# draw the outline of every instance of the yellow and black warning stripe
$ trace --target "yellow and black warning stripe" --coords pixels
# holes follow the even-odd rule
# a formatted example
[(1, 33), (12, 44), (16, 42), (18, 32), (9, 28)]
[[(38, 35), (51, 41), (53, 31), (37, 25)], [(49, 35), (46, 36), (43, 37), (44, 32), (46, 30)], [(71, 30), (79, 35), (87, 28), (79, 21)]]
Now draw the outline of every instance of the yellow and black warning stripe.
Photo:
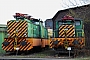
[(26, 36), (27, 38), (27, 22), (22, 20), (17, 21), (19, 22), (15, 21), (8, 21), (7, 24), (7, 31), (9, 34), (8, 38), (9, 37), (15, 37), (15, 33), (13, 32), (18, 31), (18, 37), (25, 37)]
[(6, 46), (3, 44), (2, 45), (3, 50), (8, 51), (13, 51), (14, 50), (13, 46), (14, 48), (13, 42), (14, 44), (14, 40), (9, 38), (10, 39), (5, 39), (4, 43), (5, 42), (6, 42), (10, 43)]
[[(74, 37), (75, 33), (75, 30), (74, 25), (61, 25), (59, 28), (59, 37), (66, 37), (64, 36), (70, 37)], [(65, 33), (65, 29), (67, 29), (66, 31), (66, 35)]]
[[(9, 43), (6, 47), (3, 43), (2, 45), (2, 49), (6, 51), (15, 51), (15, 48), (20, 47), (19, 48), (19, 50), (22, 51), (30, 50), (32, 46), (31, 47), (32, 44), (31, 43), (26, 41), (26, 40), (25, 36), (24, 38), (21, 37), (17, 39), (17, 47), (14, 45), (15, 41), (15, 39), (13, 38), (9, 38), (5, 39), (4, 43), (5, 42), (8, 42)], [(23, 41), (25, 41), (26, 43), (23, 47), (21, 44), (22, 40)]]
[(25, 50), (29, 50), (29, 49), (31, 45), (30, 41), (29, 43), (28, 41), (26, 48), (25, 47), (24, 52)]
[(50, 48), (54, 47), (53, 46), (53, 42), (54, 41), (50, 40)]
[[(31, 43), (26, 41), (26, 38), (19, 38), (18, 41), (18, 46), (20, 51), (23, 51), (30, 50), (31, 44)], [(26, 43), (26, 45), (22, 46), (21, 43), (23, 41), (27, 42)]]
[(29, 49), (31, 45), (30, 42), (26, 42), (28, 43), (24, 46), (23, 47), (20, 43), (19, 45), (20, 51), (25, 51)]

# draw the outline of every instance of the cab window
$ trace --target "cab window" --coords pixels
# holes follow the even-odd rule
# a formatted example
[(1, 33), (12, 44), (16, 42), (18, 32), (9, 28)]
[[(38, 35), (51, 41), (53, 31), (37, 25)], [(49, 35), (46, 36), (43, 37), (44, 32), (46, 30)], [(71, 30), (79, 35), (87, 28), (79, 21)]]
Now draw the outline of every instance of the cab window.
[(80, 25), (80, 21), (75, 21), (75, 25)]

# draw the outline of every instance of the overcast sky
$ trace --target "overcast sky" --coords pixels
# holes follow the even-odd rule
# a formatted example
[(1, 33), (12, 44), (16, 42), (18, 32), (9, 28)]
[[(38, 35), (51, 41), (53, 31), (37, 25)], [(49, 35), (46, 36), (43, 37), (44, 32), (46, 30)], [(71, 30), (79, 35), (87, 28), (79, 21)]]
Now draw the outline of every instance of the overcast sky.
[[(54, 15), (60, 10), (68, 8), (69, 7), (64, 4), (66, 4), (70, 5), (71, 4), (67, 1), (69, 0), (65, 0), (61, 1), (63, 0), (0, 0), (0, 24), (6, 24), (8, 20), (13, 20), (14, 19), (13, 16), (15, 13), (23, 13), (28, 14), (34, 17), (35, 18), (39, 19), (39, 18), (43, 20), (44, 21), (47, 19), (53, 18)], [(74, 2), (73, 0), (71, 1)], [(65, 1), (66, 2), (62, 2), (64, 1)], [(78, 4), (80, 4), (79, 2)]]

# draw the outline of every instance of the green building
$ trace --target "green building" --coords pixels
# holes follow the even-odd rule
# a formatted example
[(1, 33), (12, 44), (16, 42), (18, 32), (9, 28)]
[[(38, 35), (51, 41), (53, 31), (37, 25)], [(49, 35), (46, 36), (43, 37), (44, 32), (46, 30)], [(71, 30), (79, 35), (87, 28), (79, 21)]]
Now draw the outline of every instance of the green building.
[(7, 26), (4, 24), (0, 24), (0, 54), (4, 52), (2, 49), (2, 44), (4, 40), (5, 37), (7, 37)]

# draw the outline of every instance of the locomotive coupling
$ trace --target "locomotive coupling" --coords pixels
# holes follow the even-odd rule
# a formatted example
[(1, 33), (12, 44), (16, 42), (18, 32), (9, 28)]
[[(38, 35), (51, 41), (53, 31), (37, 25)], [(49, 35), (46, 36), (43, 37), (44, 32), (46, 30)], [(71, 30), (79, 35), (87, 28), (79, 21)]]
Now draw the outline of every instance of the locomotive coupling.
[(19, 47), (14, 47), (14, 50), (19, 50)]
[(65, 49), (67, 49), (69, 45), (68, 42), (69, 41), (64, 41), (64, 45)]

